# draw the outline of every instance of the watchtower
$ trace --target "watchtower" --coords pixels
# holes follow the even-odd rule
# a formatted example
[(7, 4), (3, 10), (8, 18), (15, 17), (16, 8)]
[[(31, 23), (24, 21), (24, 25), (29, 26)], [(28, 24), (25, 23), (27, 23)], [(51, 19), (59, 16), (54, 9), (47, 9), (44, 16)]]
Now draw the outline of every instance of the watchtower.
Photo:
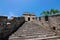
[(32, 21), (37, 17), (33, 14), (35, 13), (25, 12), (23, 13), (23, 17), (25, 17), (25, 21)]

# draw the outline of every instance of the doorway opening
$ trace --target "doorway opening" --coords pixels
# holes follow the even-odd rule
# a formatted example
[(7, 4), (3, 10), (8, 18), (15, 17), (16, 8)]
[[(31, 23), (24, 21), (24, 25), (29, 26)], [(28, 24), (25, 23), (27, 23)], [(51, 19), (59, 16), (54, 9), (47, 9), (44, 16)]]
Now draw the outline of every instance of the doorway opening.
[(48, 16), (45, 16), (45, 21), (48, 21)]
[(30, 21), (30, 17), (28, 17), (28, 21)]
[(54, 28), (53, 26), (53, 30), (56, 30), (55, 26)]

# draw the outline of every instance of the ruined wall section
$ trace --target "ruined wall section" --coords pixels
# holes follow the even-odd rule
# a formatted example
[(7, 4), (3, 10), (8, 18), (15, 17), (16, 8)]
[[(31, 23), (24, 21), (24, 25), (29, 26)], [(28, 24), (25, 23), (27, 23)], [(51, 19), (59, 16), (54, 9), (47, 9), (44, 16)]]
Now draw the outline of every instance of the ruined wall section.
[[(16, 30), (18, 30), (19, 27), (21, 27), (23, 23), (25, 22), (25, 18), (24, 17), (14, 17), (12, 22), (10, 20), (11, 24), (7, 25), (7, 29), (8, 29), (8, 31), (6, 30), (6, 32), (4, 36), (6, 37), (6, 36), (9, 36), (10, 34), (12, 34), (17, 31)], [(10, 32), (8, 33), (8, 32)]]
[(23, 17), (12, 17), (14, 18), (10, 20), (6, 19), (8, 18), (4, 16), (0, 16), (0, 38), (5, 40), (7, 38), (13, 33), (20, 27), (21, 27), (24, 22), (25, 22), (25, 18)]
[(6, 27), (7, 19), (7, 17), (5, 16), (0, 16), (0, 26), (1, 28), (0, 29)]
[(49, 19), (49, 24), (52, 30), (55, 32), (60, 34), (60, 15), (52, 15), (54, 16), (50, 16)]
[(49, 17), (49, 23), (50, 27), (56, 27), (57, 25), (57, 17), (53, 16), (51, 17)]
[(0, 23), (5, 23), (7, 21), (7, 17), (5, 16), (0, 16)]
[(0, 38), (4, 37), (3, 36), (4, 30), (7, 26), (6, 25), (7, 21), (7, 17), (5, 16), (0, 16)]
[(49, 26), (49, 22), (45, 20), (45, 16), (43, 16), (42, 15), (41, 20), (42, 27), (48, 30), (50, 30)]

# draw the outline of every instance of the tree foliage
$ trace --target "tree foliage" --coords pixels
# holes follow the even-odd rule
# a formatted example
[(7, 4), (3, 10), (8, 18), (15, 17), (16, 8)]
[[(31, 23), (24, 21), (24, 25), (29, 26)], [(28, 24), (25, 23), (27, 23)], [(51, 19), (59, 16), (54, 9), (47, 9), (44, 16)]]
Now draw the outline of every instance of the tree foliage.
[(60, 10), (56, 9), (52, 9), (44, 11), (41, 13), (45, 16), (51, 15), (54, 14), (59, 14), (60, 12)]

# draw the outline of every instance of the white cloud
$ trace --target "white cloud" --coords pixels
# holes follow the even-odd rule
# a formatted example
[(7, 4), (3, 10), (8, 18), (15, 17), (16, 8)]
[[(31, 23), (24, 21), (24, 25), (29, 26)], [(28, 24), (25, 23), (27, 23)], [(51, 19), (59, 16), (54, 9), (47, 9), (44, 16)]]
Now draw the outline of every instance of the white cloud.
[(12, 12), (9, 12), (8, 18), (12, 17), (10, 16), (14, 16), (16, 15)]

